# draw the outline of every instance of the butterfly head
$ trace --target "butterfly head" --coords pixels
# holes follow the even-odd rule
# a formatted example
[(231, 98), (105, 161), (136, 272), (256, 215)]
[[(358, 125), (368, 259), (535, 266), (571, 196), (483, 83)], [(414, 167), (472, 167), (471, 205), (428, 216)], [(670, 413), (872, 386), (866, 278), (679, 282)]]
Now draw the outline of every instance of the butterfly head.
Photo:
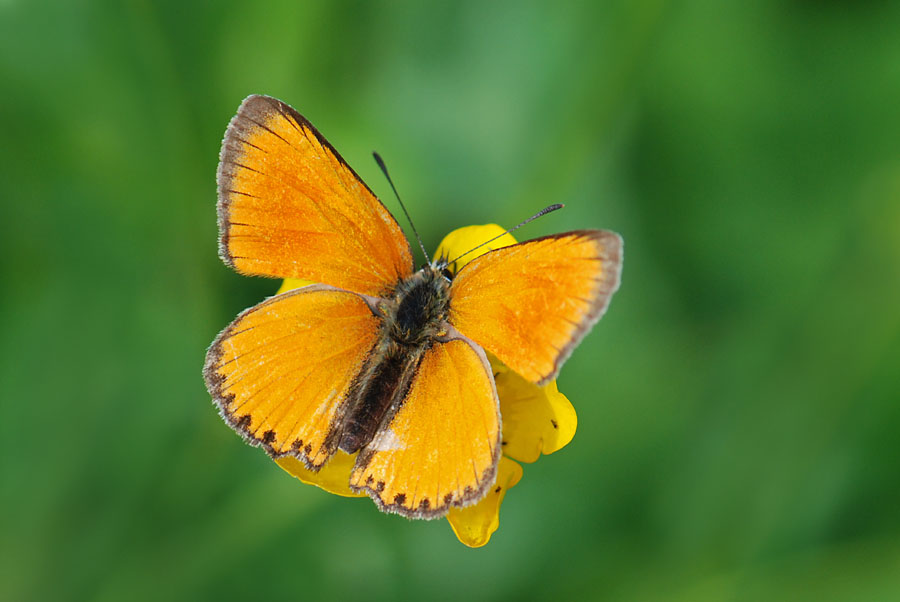
[(429, 264), (422, 267), (422, 270), (428, 268), (440, 275), (447, 283), (451, 282), (455, 274), (456, 270), (455, 262), (451, 264), (447, 256), (442, 254), (441, 256), (437, 257)]

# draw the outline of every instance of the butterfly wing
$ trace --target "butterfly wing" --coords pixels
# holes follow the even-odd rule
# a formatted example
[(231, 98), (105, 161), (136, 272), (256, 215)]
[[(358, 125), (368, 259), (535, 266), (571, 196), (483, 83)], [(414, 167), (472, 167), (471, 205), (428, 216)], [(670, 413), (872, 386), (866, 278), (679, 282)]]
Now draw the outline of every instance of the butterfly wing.
[(208, 351), (204, 373), (208, 389), (226, 421), (251, 444), (263, 446), (274, 458), (291, 453), (315, 471), (325, 463), (338, 446), (331, 428), (340, 418), (347, 392), (374, 344), (378, 331), (378, 321), (362, 296), (321, 285), (313, 285), (273, 297), (244, 312), (215, 339)]
[(412, 256), (408, 242), (393, 217), (337, 152), (311, 124), (291, 107), (273, 98), (255, 95), (244, 100), (228, 128), (223, 141), (217, 177), (220, 239), (220, 255), (227, 264), (244, 274), (310, 280), (365, 294), (378, 295), (412, 272)]
[(361, 451), (350, 477), (351, 489), (368, 493), (384, 511), (395, 512), (411, 518), (432, 518), (444, 515), (453, 506), (466, 506), (480, 499), (494, 482), (500, 451), (500, 426), (499, 403), (489, 364), (483, 350), (470, 341), (458, 337), (445, 343), (437, 343), (425, 352), (405, 398), (388, 425), (379, 431), (368, 446)]
[(556, 376), (561, 365), (591, 327), (602, 315), (619, 284), (622, 256), (622, 239), (612, 231), (582, 230), (540, 238), (491, 251), (470, 262), (454, 278), (451, 288), (450, 322), (462, 333), (495, 355), (510, 368), (532, 382), (544, 384)]

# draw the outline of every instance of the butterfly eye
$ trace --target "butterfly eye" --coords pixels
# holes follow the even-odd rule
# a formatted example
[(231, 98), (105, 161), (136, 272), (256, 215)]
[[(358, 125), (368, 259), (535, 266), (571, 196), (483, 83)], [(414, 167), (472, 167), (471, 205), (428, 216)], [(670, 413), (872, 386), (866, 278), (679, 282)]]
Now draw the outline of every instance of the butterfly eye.
[(446, 268), (442, 268), (441, 273), (443, 277), (449, 281), (452, 281), (453, 277), (453, 273), (448, 269), (450, 268), (444, 267)]

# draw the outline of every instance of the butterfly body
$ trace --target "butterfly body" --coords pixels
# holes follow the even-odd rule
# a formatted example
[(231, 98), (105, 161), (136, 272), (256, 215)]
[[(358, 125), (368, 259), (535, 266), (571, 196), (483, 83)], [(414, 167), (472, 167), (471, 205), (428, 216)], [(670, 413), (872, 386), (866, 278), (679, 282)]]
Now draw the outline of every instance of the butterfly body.
[(501, 452), (500, 401), (486, 350), (528, 381), (540, 386), (555, 378), (563, 362), (604, 312), (619, 283), (623, 245), (617, 233), (601, 230), (578, 230), (487, 250), (450, 275), (442, 259), (415, 272), (410, 245), (391, 214), (321, 134), (293, 108), (268, 96), (251, 96), (243, 101), (224, 136), (217, 176), (220, 257), (242, 274), (319, 283), (276, 295), (241, 313), (210, 345), (204, 368), (205, 383), (224, 420), (251, 445), (261, 446), (273, 457), (294, 456), (315, 473), (341, 451), (356, 455), (347, 482), (351, 491), (368, 493), (380, 509), (413, 518), (434, 518), (481, 500), (494, 484)]
[(370, 353), (363, 368), (354, 380), (349, 396), (348, 409), (344, 423), (337, 427), (340, 439), (339, 449), (354, 454), (369, 443), (380, 428), (400, 406), (424, 352), (441, 337), (445, 337), (451, 327), (446, 321), (449, 311), (449, 280), (430, 264), (411, 276), (401, 280), (388, 298), (380, 299), (374, 304), (375, 312), (381, 321), (378, 341)]

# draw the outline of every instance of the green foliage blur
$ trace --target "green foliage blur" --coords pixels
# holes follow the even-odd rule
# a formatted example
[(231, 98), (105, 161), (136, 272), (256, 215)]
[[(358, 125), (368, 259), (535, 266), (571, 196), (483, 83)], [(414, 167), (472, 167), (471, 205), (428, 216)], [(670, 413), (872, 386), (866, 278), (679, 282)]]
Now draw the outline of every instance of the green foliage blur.
[[(200, 2), (0, 0), (0, 404), (0, 600), (360, 600), (877, 601), (900, 600), (900, 8), (897, 2), (824, 0), (568, 2)], [(473, 551), (458, 543), (445, 521), (413, 522), (379, 513), (369, 500), (339, 498), (298, 483), (224, 425), (211, 404), (200, 375), (206, 345), (239, 311), (275, 292), (278, 282), (235, 275), (216, 258), (215, 174), (221, 137), (240, 101), (251, 92), (278, 96), (312, 120), (398, 216), (396, 203), (369, 153), (381, 152), (429, 248), (454, 227), (478, 223), (512, 225), (553, 201), (568, 206), (516, 233), (522, 239), (585, 226), (622, 232), (626, 246), (623, 284), (605, 317), (567, 363), (558, 382), (579, 412), (579, 430), (570, 446), (525, 468), (525, 478), (505, 499), (499, 530), (487, 547)]]

